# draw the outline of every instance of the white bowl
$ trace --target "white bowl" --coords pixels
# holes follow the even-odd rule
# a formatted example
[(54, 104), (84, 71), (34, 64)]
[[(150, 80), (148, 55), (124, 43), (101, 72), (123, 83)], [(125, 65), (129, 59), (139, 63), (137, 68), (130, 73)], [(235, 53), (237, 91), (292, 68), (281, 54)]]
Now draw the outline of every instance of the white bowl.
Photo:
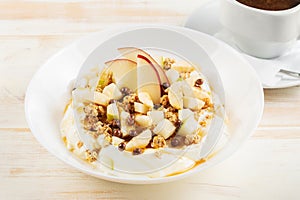
[[(25, 107), (26, 117), (33, 134), (42, 145), (50, 152), (65, 162), (78, 169), (88, 174), (107, 180), (119, 182), (139, 184), (168, 182), (182, 178), (211, 166), (223, 160), (233, 153), (237, 148), (252, 132), (259, 122), (262, 113), (263, 105), (263, 95), (261, 86), (255, 73), (241, 57), (229, 47), (209, 36), (178, 27), (146, 26), (148, 27), (137, 27), (125, 28), (137, 33), (139, 33), (136, 38), (132, 38), (136, 42), (130, 42), (130, 40), (124, 40), (123, 36), (131, 32), (127, 31), (113, 37), (122, 39), (111, 41), (107, 43), (109, 36), (124, 29), (106, 31), (92, 35), (81, 40), (66, 48), (47, 61), (34, 76), (28, 88), (25, 101)], [(171, 49), (179, 54), (183, 55), (190, 61), (198, 63), (203, 67), (201, 70), (208, 78), (214, 89), (218, 91), (222, 90), (221, 83), (216, 77), (217, 72), (213, 71), (211, 78), (209, 74), (212, 71), (205, 72), (204, 66), (214, 66), (210, 60), (209, 57), (214, 61), (220, 73), (225, 88), (226, 104), (226, 111), (229, 118), (228, 125), (230, 137), (228, 142), (222, 146), (222, 150), (206, 162), (184, 173), (174, 176), (158, 178), (132, 178), (112, 176), (96, 170), (78, 159), (67, 150), (61, 140), (59, 126), (63, 113), (63, 109), (69, 97), (66, 91), (69, 82), (77, 76), (79, 70), (83, 62), (87, 68), (95, 63), (99, 63), (107, 60), (115, 55), (109, 53), (99, 57), (96, 47), (99, 46), (106, 47), (110, 52), (114, 52), (115, 47), (130, 46), (144, 46), (161, 47), (164, 43), (164, 49)], [(185, 40), (183, 36), (179, 36), (178, 32), (191, 36), (199, 44), (207, 51), (208, 55), (192, 42), (185, 41), (190, 45), (191, 49), (198, 49), (189, 56), (186, 48), (177, 48), (179, 43), (184, 46), (180, 41)], [(148, 38), (155, 38), (154, 32), (159, 32), (163, 35), (173, 32), (179, 37), (174, 40), (170, 36), (170, 42), (158, 42)], [(144, 33), (140, 39), (140, 30)], [(151, 32), (151, 36), (146, 34)]]

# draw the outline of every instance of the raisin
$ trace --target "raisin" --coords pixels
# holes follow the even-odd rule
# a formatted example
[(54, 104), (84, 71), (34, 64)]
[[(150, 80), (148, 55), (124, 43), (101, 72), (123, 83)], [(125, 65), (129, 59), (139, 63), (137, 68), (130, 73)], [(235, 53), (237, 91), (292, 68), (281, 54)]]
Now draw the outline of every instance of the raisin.
[(165, 82), (161, 85), (164, 90), (170, 87), (169, 83)]
[(182, 124), (181, 120), (177, 119), (174, 124), (176, 128), (176, 130), (177, 132)]
[(120, 126), (120, 120), (116, 119), (114, 119), (111, 123), (112, 128), (119, 128)]
[(125, 142), (121, 142), (118, 146), (118, 150), (120, 151), (124, 151), (126, 147), (126, 143)]
[(135, 122), (134, 115), (130, 115), (127, 119), (126, 123), (127, 121), (127, 125), (131, 126), (134, 125)]
[(117, 100), (115, 99), (110, 99), (109, 102), (109, 104), (112, 104), (117, 102)]
[(201, 87), (202, 83), (203, 85), (203, 80), (201, 79), (197, 79), (195, 82), (194, 86), (197, 87)]
[(113, 136), (115, 136), (121, 138), (122, 137), (122, 133), (121, 133), (120, 129), (114, 129), (113, 132)]
[(142, 149), (140, 148), (135, 148), (132, 153), (134, 155), (138, 155), (142, 153)]
[(157, 109), (161, 107), (161, 104), (154, 104), (154, 109)]
[(172, 147), (176, 147), (181, 145), (182, 143), (182, 142), (181, 138), (177, 137), (173, 137), (175, 138), (172, 138), (171, 143)]
[(136, 130), (130, 130), (129, 133), (130, 136), (133, 137), (137, 136), (138, 135)]
[(131, 93), (130, 89), (127, 87), (122, 87), (121, 90), (120, 90), (123, 95), (127, 95)]

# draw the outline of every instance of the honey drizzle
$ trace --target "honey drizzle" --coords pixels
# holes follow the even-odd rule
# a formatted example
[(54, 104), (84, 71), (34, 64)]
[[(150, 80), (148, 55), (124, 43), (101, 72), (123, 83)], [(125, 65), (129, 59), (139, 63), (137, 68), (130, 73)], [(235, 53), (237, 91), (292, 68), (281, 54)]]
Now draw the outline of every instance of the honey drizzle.
[(195, 161), (195, 164), (189, 168), (184, 170), (172, 173), (166, 175), (165, 177), (169, 177), (179, 175), (184, 173), (204, 163), (213, 157), (219, 152), (217, 151), (212, 153), (206, 158), (203, 158), (197, 161)]

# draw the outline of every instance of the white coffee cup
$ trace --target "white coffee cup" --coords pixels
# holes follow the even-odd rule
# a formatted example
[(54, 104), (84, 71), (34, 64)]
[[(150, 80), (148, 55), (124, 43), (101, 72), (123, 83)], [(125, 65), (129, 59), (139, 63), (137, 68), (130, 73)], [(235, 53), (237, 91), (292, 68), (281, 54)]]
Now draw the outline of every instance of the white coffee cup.
[(300, 35), (300, 4), (295, 7), (289, 9), (274, 11), (258, 9), (242, 4), (235, 0), (221, 0), (220, 19), (222, 25), (231, 33), (236, 44), (241, 50), (250, 55), (262, 58), (272, 58), (280, 56), (285, 51), (292, 46)]

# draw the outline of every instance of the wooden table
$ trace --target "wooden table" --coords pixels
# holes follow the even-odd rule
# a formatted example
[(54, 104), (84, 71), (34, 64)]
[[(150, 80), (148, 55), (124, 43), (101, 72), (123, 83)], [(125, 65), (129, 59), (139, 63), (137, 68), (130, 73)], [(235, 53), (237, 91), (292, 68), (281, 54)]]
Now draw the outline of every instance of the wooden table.
[(243, 147), (229, 159), (214, 167), (192, 177), (176, 182), (159, 185), (129, 185), (113, 183), (94, 178), (79, 172), (58, 160), (39, 145), (30, 132), (24, 117), (24, 98), (27, 85), (35, 72), (41, 64), (55, 52), (84, 35), (104, 29), (111, 25), (134, 23), (154, 23), (178, 25), (182, 25), (190, 13), (205, 1), (201, 0), (178, 1), (172, 0), (139, 0), (116, 1), (104, 0), (100, 1), (68, 0), (55, 1), (39, 0), (17, 1), (1, 0), (0, 5), (0, 130), (0, 199), (171, 199), (300, 199), (300, 87), (276, 90), (265, 90), (265, 108), (263, 118), (255, 133)]

